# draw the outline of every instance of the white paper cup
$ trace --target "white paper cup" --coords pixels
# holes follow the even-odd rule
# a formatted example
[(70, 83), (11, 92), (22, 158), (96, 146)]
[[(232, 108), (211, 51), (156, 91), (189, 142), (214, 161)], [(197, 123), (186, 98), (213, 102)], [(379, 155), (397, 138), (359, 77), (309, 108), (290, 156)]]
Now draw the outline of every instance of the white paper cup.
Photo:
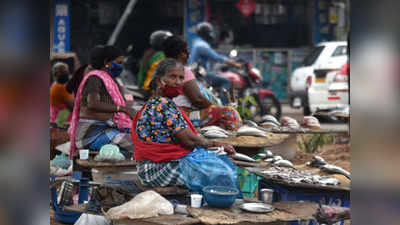
[(79, 151), (80, 159), (85, 160), (87, 160), (89, 157), (89, 151), (88, 149), (84, 149)]
[(202, 197), (204, 197), (200, 194), (191, 194), (191, 207), (196, 208), (200, 208), (202, 201)]

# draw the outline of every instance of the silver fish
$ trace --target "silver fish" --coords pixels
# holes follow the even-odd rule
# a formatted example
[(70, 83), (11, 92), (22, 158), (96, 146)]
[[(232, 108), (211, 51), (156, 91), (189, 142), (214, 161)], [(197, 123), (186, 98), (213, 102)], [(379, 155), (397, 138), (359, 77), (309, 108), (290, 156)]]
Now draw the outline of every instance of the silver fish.
[(259, 129), (253, 127), (245, 126), (247, 125), (240, 127), (237, 132), (237, 135), (240, 136), (245, 136), (249, 135), (250, 136), (254, 136), (267, 137), (267, 133)]
[(268, 158), (264, 160), (264, 161), (269, 163), (274, 162), (274, 158)]
[(229, 135), (229, 132), (220, 127), (216, 126), (206, 126), (208, 127), (204, 127), (200, 129), (201, 134), (202, 133), (206, 133), (208, 131), (218, 131), (223, 133), (227, 135)]
[(267, 158), (269, 158), (273, 157), (273, 153), (269, 150), (265, 151), (266, 155)]
[(295, 168), (294, 166), (290, 161), (282, 159), (282, 160), (275, 161), (274, 164), (275, 165), (279, 166), (288, 167)]
[(244, 120), (244, 123), (249, 126), (252, 127), (258, 127), (258, 124), (253, 121), (249, 120)]
[(264, 153), (259, 153), (256, 155), (258, 155), (260, 159), (262, 159), (266, 158), (266, 154)]
[(349, 172), (345, 170), (340, 167), (334, 165), (326, 164), (319, 168), (323, 171), (329, 173), (334, 173), (341, 174), (345, 176), (349, 179), (352, 179), (350, 178), (350, 174)]
[(246, 155), (239, 153), (235, 153), (237, 154), (232, 155), (232, 158), (236, 160), (251, 162), (254, 162), (257, 161), (252, 158)]
[(210, 130), (206, 132), (202, 135), (208, 138), (226, 138), (229, 136), (227, 135), (222, 132), (215, 130)]
[(313, 167), (317, 167), (318, 168), (327, 164), (327, 163), (322, 157), (318, 156), (314, 156), (312, 160), (312, 161), (306, 163), (306, 165)]
[(271, 122), (279, 126), (281, 125), (280, 123), (274, 116), (270, 115), (265, 115), (260, 119), (264, 122)]
[(275, 156), (273, 157), (274, 161), (278, 161), (284, 159), (282, 157), (278, 155), (279, 156)]

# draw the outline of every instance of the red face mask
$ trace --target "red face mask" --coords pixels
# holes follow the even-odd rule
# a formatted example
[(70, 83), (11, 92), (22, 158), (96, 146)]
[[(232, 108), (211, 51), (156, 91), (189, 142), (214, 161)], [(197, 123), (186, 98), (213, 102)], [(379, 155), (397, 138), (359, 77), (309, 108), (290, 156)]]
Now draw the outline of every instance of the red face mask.
[(165, 85), (162, 89), (163, 92), (166, 97), (172, 98), (176, 97), (181, 94), (183, 93), (183, 86), (177, 87), (172, 86), (168, 85)]

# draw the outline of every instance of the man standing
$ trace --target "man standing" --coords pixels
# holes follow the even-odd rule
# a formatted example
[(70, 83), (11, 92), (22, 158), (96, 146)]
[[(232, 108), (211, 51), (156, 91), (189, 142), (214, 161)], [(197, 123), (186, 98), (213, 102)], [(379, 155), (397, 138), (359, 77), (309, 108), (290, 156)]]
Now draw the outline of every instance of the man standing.
[(229, 65), (239, 68), (242, 66), (238, 63), (216, 52), (211, 48), (210, 44), (215, 43), (215, 35), (214, 30), (211, 24), (207, 22), (200, 22), (196, 27), (196, 33), (199, 37), (194, 40), (190, 54), (188, 62), (190, 64), (195, 62), (199, 62), (203, 66), (204, 66), (207, 72), (206, 79), (212, 86), (219, 87), (220, 91), (219, 95), (223, 104), (227, 104), (227, 98), (224, 93), (222, 89), (230, 90), (231, 86), (231, 81), (227, 78), (210, 73), (210, 61), (223, 62)]

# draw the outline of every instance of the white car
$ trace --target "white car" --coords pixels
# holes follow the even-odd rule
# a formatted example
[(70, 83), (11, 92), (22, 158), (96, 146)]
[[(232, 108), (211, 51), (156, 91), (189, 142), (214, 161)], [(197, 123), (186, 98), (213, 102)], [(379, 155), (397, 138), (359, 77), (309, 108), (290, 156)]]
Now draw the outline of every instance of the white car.
[(309, 114), (308, 108), (307, 97), (307, 89), (311, 82), (311, 79), (314, 69), (326, 68), (335, 69), (339, 69), (343, 64), (347, 62), (348, 57), (346, 53), (347, 49), (347, 42), (343, 41), (334, 41), (330, 42), (323, 42), (316, 45), (314, 49), (305, 57), (303, 61), (302, 66), (293, 71), (290, 77), (288, 91), (290, 103), (291, 106), (297, 108), (303, 106), (304, 114)]
[(349, 105), (349, 79), (348, 68), (349, 64), (347, 62), (340, 70), (318, 69), (314, 70), (310, 87), (308, 89), (308, 106), (311, 113), (326, 112), (335, 109), (346, 109)]

